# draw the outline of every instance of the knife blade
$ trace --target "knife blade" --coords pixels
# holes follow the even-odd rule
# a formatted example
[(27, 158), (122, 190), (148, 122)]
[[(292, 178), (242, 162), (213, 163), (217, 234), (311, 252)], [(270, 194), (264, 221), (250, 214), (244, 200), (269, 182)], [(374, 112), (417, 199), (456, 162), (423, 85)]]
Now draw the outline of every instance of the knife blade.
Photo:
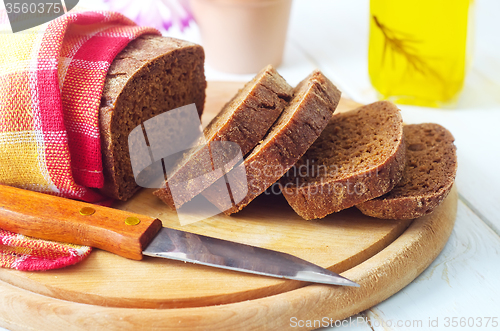
[(329, 270), (289, 254), (244, 244), (164, 227), (159, 219), (129, 212), (7, 186), (0, 184), (0, 228), (25, 235), (42, 239), (89, 246), (101, 249), (131, 259), (140, 260), (145, 256), (166, 258), (259, 275), (317, 283), (357, 287), (359, 285)]

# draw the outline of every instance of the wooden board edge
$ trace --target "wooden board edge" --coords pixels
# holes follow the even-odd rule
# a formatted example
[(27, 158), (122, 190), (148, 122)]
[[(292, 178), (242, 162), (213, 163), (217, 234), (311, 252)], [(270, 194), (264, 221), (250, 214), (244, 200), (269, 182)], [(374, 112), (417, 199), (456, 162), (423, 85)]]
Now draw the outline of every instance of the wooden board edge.
[[(149, 308), (172, 309), (204, 307), (225, 304), (229, 304), (273, 296), (286, 292), (296, 290), (309, 284), (297, 281), (285, 280), (272, 285), (243, 292), (239, 292), (217, 296), (192, 299), (174, 299), (170, 301), (154, 300), (145, 300), (129, 298), (115, 298), (104, 296), (100, 296), (94, 293), (89, 294), (84, 291), (61, 289), (54, 285), (49, 285), (37, 282), (31, 273), (9, 269), (0, 269), (0, 281), (28, 291), (34, 293), (66, 301), (106, 307), (127, 308)], [(392, 230), (388, 232), (376, 242), (346, 259), (334, 264), (327, 268), (337, 273), (341, 273), (359, 264), (377, 254), (397, 239), (408, 227), (411, 223), (411, 220), (398, 221)], [(105, 254), (109, 254), (106, 252), (99, 252)]]
[[(274, 296), (232, 304), (210, 307), (175, 309), (134, 309), (103, 307), (70, 302), (34, 294), (0, 281), (0, 326), (13, 330), (92, 330), (96, 329), (117, 330), (135, 330), (148, 325), (157, 330), (239, 330), (277, 329), (284, 330), (312, 329), (307, 327), (294, 327), (290, 320), (320, 320), (325, 317), (334, 321), (348, 317), (369, 308), (386, 299), (406, 286), (431, 264), (444, 247), (452, 231), (456, 216), (458, 195), (455, 186), (445, 201), (430, 215), (416, 219), (404, 233), (390, 245), (378, 254), (341, 275), (360, 283), (361, 288), (340, 287), (319, 285), (312, 285)], [(262, 326), (263, 320), (271, 322)]]

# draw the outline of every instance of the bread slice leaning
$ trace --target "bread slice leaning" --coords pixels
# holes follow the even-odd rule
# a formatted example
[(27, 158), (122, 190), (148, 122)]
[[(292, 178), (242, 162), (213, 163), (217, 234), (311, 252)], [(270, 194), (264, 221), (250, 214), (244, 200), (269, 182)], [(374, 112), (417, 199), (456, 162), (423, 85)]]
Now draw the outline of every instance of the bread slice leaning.
[[(104, 187), (100, 190), (104, 194), (115, 199), (128, 200), (139, 188), (135, 180), (129, 153), (128, 137), (132, 130), (149, 119), (173, 109), (192, 103), (196, 104), (200, 118), (204, 108), (206, 83), (204, 72), (204, 52), (201, 46), (177, 39), (153, 35), (143, 35), (132, 41), (118, 54), (108, 70), (102, 95), (99, 113), (99, 119), (104, 178)], [(78, 169), (73, 169), (74, 175), (78, 179)]]
[[(214, 142), (227, 141), (238, 144), (241, 150), (241, 155), (245, 155), (253, 149), (266, 134), (269, 129), (280, 115), (291, 98), (293, 90), (272, 66), (267, 66), (250, 81), (225, 105), (219, 113), (207, 126), (203, 132), (206, 144), (191, 152), (186, 154), (177, 168), (162, 187), (154, 192), (155, 195), (172, 208), (177, 209), (200, 193), (223, 176), (222, 172), (213, 171), (218, 169), (217, 161), (212, 158), (217, 148)], [(174, 199), (170, 188), (173, 184), (183, 188), (176, 191)]]
[(454, 138), (450, 132), (438, 124), (426, 123), (427, 124), (408, 125), (403, 128), (407, 146), (407, 161), (401, 181), (388, 193), (380, 197), (360, 204), (356, 206), (363, 214), (374, 217), (386, 219), (413, 219), (430, 213), (446, 198), (453, 185), (457, 169), (457, 163), (456, 148), (454, 144)]
[(287, 174), (281, 178), (280, 183), (283, 195), (296, 213), (305, 219), (315, 219), (320, 218), (382, 195), (392, 189), (401, 179), (405, 162), (405, 148), (403, 136), (403, 123), (399, 109), (392, 103), (385, 101), (381, 101), (347, 112), (334, 115), (327, 127), (307, 152)]
[[(226, 182), (221, 185), (213, 185), (202, 193), (205, 197), (227, 215), (235, 213), (241, 210), (273, 184), (301, 157), (319, 136), (332, 116), (340, 100), (340, 92), (321, 72), (316, 70), (298, 84), (294, 91), (293, 97), (289, 104), (263, 140), (253, 150), (242, 163), (225, 176)], [(227, 205), (223, 198), (228, 189), (231, 193), (232, 205)]]

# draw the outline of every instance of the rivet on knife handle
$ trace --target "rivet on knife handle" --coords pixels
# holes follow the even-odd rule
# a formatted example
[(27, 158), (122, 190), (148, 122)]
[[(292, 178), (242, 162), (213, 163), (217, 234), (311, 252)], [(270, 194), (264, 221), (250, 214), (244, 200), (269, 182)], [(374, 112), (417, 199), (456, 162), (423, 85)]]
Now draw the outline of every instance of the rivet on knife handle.
[[(86, 245), (102, 249), (127, 258), (138, 260), (142, 259), (142, 252), (162, 227), (161, 221), (142, 215), (57, 197), (45, 194), (0, 185), (0, 228), (6, 230), (43, 239)], [(128, 225), (123, 221), (130, 217), (138, 219), (139, 223), (133, 226)], [(89, 215), (91, 208), (95, 211)]]

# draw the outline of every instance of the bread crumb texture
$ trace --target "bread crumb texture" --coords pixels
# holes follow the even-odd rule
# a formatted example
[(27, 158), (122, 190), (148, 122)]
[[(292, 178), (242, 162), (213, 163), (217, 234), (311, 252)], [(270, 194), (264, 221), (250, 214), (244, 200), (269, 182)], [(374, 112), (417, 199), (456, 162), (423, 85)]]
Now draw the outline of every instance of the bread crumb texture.
[(282, 178), (280, 182), (284, 196), (295, 211), (305, 219), (322, 218), (329, 214), (355, 205), (386, 193), (392, 189), (401, 178), (405, 162), (405, 152), (403, 134), (403, 124), (399, 109), (392, 103), (385, 101), (381, 101), (364, 106), (352, 111), (335, 115), (320, 136), (306, 153), (286, 175)]
[(318, 139), (307, 152), (305, 156), (299, 160), (296, 166), (309, 165), (311, 172), (309, 176), (296, 176), (300, 183), (304, 182), (315, 184), (323, 178), (330, 178), (334, 180), (338, 180), (350, 177), (355, 173), (369, 172), (377, 167), (394, 154), (401, 141), (399, 136), (401, 121), (399, 111), (382, 106), (374, 108), (367, 107), (347, 114), (339, 114), (334, 117), (329, 125)]
[(125, 200), (129, 199), (138, 189), (133, 173), (129, 154), (128, 137), (131, 131), (145, 121), (155, 116), (176, 108), (193, 103), (196, 105), (200, 118), (203, 111), (205, 99), (206, 80), (204, 74), (204, 53), (201, 46), (180, 40), (153, 35), (144, 35), (130, 42), (115, 58), (108, 72), (102, 96), (99, 116), (105, 185), (101, 191), (108, 196), (116, 199)]
[[(316, 140), (329, 122), (340, 100), (340, 92), (321, 72), (316, 70), (295, 87), (292, 99), (283, 112), (270, 129), (266, 136), (252, 151), (245, 159), (243, 163), (232, 171), (234, 173), (245, 173), (247, 176), (233, 176), (230, 171), (228, 178), (239, 178), (231, 183), (231, 189), (233, 196), (244, 196), (241, 200), (235, 202), (231, 208), (222, 209), (227, 216), (241, 210), (278, 180), (291, 168)], [(224, 195), (212, 186), (202, 194), (216, 206), (222, 206), (219, 198)]]
[(407, 144), (406, 156), (407, 160), (402, 179), (393, 190), (381, 197), (364, 203), (357, 206), (364, 214), (378, 218), (401, 219), (411, 219), (425, 215), (433, 211), (444, 199), (450, 191), (455, 179), (457, 168), (456, 148), (454, 144), (454, 138), (448, 130), (437, 124), (429, 123), (404, 126), (404, 133)]
[[(214, 142), (225, 141), (234, 143), (239, 146), (242, 157), (248, 153), (261, 141), (275, 121), (281, 114), (291, 98), (294, 91), (272, 66), (268, 66), (263, 69), (232, 98), (211, 121), (204, 130), (205, 146), (185, 155), (176, 169), (161, 189), (154, 191), (155, 195), (172, 208), (179, 208), (214, 183), (224, 175), (221, 171), (214, 171), (223, 165), (227, 172), (234, 164), (229, 163), (237, 153), (231, 148), (218, 148)], [(178, 187), (182, 186), (182, 190), (175, 190), (175, 200), (171, 189), (174, 185)], [(203, 180), (192, 180), (203, 177)]]

